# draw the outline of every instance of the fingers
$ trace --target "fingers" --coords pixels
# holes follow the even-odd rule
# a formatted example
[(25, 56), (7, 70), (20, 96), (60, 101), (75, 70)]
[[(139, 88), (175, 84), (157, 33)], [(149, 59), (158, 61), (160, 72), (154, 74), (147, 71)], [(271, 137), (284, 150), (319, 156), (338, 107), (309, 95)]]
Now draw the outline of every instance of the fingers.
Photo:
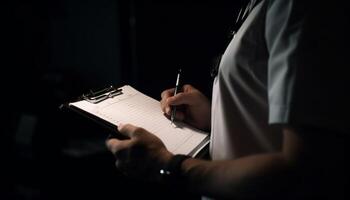
[[(168, 98), (173, 96), (175, 91), (175, 88), (171, 88), (171, 89), (164, 90), (161, 94), (161, 98), (162, 100), (166, 100)], [(195, 89), (192, 85), (188, 84), (185, 84), (184, 86), (183, 84), (182, 91), (186, 93), (192, 91), (190, 90), (195, 90)]]
[(119, 152), (125, 149), (128, 149), (132, 147), (136, 141), (136, 138), (138, 134), (142, 132), (143, 133), (145, 132), (144, 129), (134, 126), (130, 124), (119, 124), (118, 127), (118, 131), (123, 135), (131, 139), (123, 140), (115, 139), (115, 138), (107, 140), (106, 145), (109, 150), (114, 154), (116, 155)]
[[(161, 108), (164, 113), (168, 116), (170, 116), (172, 112), (173, 106), (185, 105), (189, 105), (191, 102), (191, 100), (187, 98), (191, 98), (192, 95), (188, 93), (178, 93), (177, 95), (170, 97), (166, 99), (161, 102)], [(178, 113), (177, 111), (176, 113)]]
[(163, 100), (159, 103), (161, 103), (161, 109), (163, 112), (164, 113), (169, 116), (171, 112), (171, 108), (169, 104), (168, 105), (167, 100)]
[(131, 145), (132, 147), (132, 142), (129, 140), (123, 140), (113, 139), (109, 139), (106, 143), (107, 148), (114, 154), (116, 155), (119, 152), (125, 149), (128, 149)]
[(161, 99), (160, 104), (161, 102), (161, 108), (163, 112), (169, 115), (171, 111), (170, 105), (167, 103), (167, 99), (172, 96), (173, 96), (173, 94), (175, 90), (173, 87), (172, 89), (170, 89), (166, 90), (161, 93)]
[(170, 105), (174, 106), (181, 105), (190, 105), (194, 103), (195, 98), (195, 94), (193, 93), (187, 92), (189, 93), (181, 92), (174, 96), (167, 99), (167, 103)]
[(115, 165), (117, 169), (125, 175), (126, 175), (127, 164), (129, 159), (129, 152), (131, 145), (132, 147), (130, 140), (125, 140), (111, 139), (106, 142), (106, 144), (107, 148), (112, 152), (116, 159), (115, 161)]
[(171, 113), (171, 106), (176, 105), (186, 104), (190, 104), (192, 101), (194, 97), (193, 91), (196, 91), (196, 89), (190, 85), (188, 84), (187, 84), (182, 87), (182, 92), (179, 92), (177, 95), (173, 96), (175, 90), (174, 88), (168, 89), (162, 92), (161, 95), (161, 108), (163, 112), (167, 115), (170, 115)]
[(144, 129), (130, 124), (119, 124), (118, 127), (118, 131), (123, 135), (127, 137), (132, 139), (138, 135), (138, 134), (142, 132), (147, 132)]
[(170, 88), (172, 89), (168, 89), (162, 92), (161, 94), (161, 98), (164, 99), (168, 98), (169, 97), (173, 96), (175, 89), (176, 88)]
[(189, 84), (185, 84), (184, 86), (183, 84), (182, 91), (184, 92), (188, 92), (196, 89), (191, 85)]
[[(129, 161), (128, 162), (129, 158), (130, 149), (135, 145), (135, 141), (132, 139), (123, 140), (115, 139), (114, 138), (106, 141), (106, 145), (108, 149), (112, 152), (116, 159), (116, 164), (115, 162), (117, 169), (118, 169), (124, 172), (125, 172), (125, 168), (124, 168)], [(123, 133), (127, 133), (125, 131), (127, 130), (128, 126), (123, 130)], [(119, 128), (120, 127), (125, 127), (125, 125), (121, 126), (118, 126), (118, 130)]]

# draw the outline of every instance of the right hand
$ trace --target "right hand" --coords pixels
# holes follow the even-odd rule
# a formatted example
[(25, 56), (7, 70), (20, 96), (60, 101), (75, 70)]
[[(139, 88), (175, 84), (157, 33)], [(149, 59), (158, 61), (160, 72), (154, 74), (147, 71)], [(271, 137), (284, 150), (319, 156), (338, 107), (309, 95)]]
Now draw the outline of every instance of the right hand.
[(177, 109), (175, 119), (185, 122), (197, 128), (204, 130), (210, 130), (211, 111), (211, 107), (209, 99), (203, 94), (198, 90), (190, 85), (183, 85), (181, 92), (177, 93), (177, 95), (173, 96), (175, 88), (165, 90), (161, 94), (161, 108), (163, 112), (164, 112), (166, 116), (170, 117), (171, 113), (171, 106), (178, 106)]

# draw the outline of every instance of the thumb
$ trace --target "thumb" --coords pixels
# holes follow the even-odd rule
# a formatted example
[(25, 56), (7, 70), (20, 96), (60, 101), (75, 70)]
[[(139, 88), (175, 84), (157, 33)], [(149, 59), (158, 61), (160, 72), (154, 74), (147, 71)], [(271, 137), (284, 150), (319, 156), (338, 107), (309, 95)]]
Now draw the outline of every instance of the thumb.
[(125, 124), (119, 123), (118, 126), (118, 130), (122, 135), (127, 137), (131, 139), (134, 135), (134, 134), (138, 128), (138, 127), (135, 126), (130, 124)]

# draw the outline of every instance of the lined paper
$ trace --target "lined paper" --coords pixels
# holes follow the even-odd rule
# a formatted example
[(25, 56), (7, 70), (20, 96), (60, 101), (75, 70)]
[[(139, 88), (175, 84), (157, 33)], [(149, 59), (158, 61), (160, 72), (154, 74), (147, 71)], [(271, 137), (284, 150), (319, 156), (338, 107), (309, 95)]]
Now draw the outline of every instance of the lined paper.
[(207, 133), (180, 122), (176, 122), (176, 125), (172, 124), (170, 120), (165, 117), (160, 107), (160, 102), (140, 92), (128, 85), (122, 87), (123, 94), (106, 100), (97, 104), (95, 104), (85, 101), (80, 101), (69, 104), (76, 107), (77, 107), (101, 118), (111, 123), (116, 125), (120, 123), (124, 124), (129, 123), (143, 128), (158, 136), (163, 142), (169, 151), (176, 154), (189, 154), (193, 149), (197, 148), (203, 141), (207, 139), (208, 135)]

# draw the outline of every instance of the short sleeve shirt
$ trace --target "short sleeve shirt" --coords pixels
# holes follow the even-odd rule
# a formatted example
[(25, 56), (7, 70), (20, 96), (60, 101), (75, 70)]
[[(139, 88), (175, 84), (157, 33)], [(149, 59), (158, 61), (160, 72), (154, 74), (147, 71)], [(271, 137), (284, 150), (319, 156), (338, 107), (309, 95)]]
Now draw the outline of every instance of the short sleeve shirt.
[[(216, 160), (236, 158), (259, 153), (279, 151), (282, 143), (282, 130), (273, 124), (310, 124), (322, 127), (334, 128), (340, 131), (346, 131), (347, 119), (345, 115), (347, 109), (344, 92), (347, 86), (346, 79), (342, 73), (329, 72), (325, 66), (333, 59), (321, 57), (325, 54), (336, 57), (335, 66), (343, 72), (345, 68), (344, 56), (328, 53), (328, 47), (342, 48), (340, 43), (336, 45), (332, 42), (321, 43), (324, 33), (313, 34), (322, 28), (312, 14), (321, 14), (321, 10), (308, 14), (308, 5), (301, 3), (297, 0), (261, 1), (251, 12), (230, 43), (222, 57), (219, 68), (218, 74), (213, 83), (211, 132), (211, 142), (210, 151), (212, 159)], [(327, 92), (337, 98), (342, 98), (338, 106), (337, 100), (327, 97)], [(338, 36), (346, 38), (346, 34)], [(336, 40), (327, 36), (328, 39)]]

